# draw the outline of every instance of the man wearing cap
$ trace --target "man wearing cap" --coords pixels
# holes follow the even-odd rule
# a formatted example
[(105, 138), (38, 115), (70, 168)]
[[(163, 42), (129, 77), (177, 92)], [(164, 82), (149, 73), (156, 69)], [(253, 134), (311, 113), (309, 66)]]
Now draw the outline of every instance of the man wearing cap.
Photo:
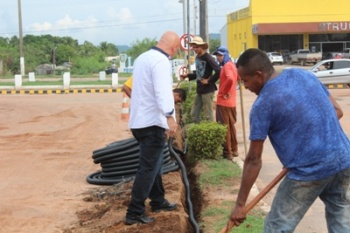
[[(230, 160), (238, 156), (238, 152), (236, 132), (235, 125), (237, 119), (236, 108), (236, 87), (238, 76), (237, 70), (235, 65), (230, 58), (228, 49), (224, 46), (220, 46), (213, 54), (216, 55), (218, 62), (221, 67), (220, 78), (220, 82), (219, 89), (217, 97), (216, 118), (217, 122), (221, 123), (227, 126), (226, 140), (224, 145), (224, 149), (223, 156)], [(204, 79), (202, 83), (206, 83), (208, 81)]]
[(191, 111), (191, 115), (193, 122), (198, 123), (201, 121), (200, 114), (203, 109), (204, 115), (204, 120), (210, 121), (214, 121), (213, 112), (213, 101), (214, 93), (217, 89), (215, 82), (219, 79), (220, 71), (220, 67), (213, 57), (206, 51), (208, 49), (208, 45), (200, 36), (196, 36), (189, 44), (197, 55), (195, 61), (196, 73), (192, 73), (186, 74), (180, 76), (181, 79), (189, 78), (190, 81), (196, 79), (197, 83), (195, 99)]

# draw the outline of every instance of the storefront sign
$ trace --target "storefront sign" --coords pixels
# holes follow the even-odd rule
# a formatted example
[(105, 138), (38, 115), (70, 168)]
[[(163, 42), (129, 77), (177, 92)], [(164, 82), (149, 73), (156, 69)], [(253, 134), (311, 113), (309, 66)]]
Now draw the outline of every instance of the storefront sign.
[(324, 23), (320, 23), (319, 26), (319, 31), (329, 31), (334, 32), (339, 31), (346, 31), (350, 30), (350, 23), (348, 22), (326, 22)]
[(315, 22), (307, 23), (309, 22), (301, 23), (262, 23), (252, 25), (252, 34), (261, 34), (259, 35), (268, 34), (292, 34), (301, 33), (299, 34), (306, 33), (350, 33), (350, 21), (346, 22)]

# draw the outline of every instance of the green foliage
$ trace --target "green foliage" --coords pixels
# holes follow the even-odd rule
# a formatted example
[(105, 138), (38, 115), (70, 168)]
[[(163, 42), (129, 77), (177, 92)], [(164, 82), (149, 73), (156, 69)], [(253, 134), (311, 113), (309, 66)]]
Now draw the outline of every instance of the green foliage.
[[(25, 73), (36, 71), (35, 70), (37, 66), (43, 64), (51, 64), (55, 63), (57, 66), (61, 65), (65, 62), (73, 62), (72, 72), (77, 72), (77, 74), (85, 74), (104, 70), (108, 64), (104, 62), (105, 56), (118, 55), (118, 50), (116, 45), (106, 42), (102, 42), (99, 47), (94, 45), (90, 42), (86, 41), (83, 44), (79, 45), (78, 41), (70, 37), (60, 37), (49, 35), (42, 35), (38, 36), (30, 35), (23, 36), (23, 49), (25, 64)], [(18, 74), (20, 70), (19, 63), (19, 38), (14, 35), (11, 39), (0, 37), (0, 58), (3, 62), (3, 75), (8, 75), (9, 73)]]
[(188, 142), (189, 162), (195, 162), (199, 160), (206, 159), (218, 159), (222, 157), (222, 152), (223, 148), (222, 146), (225, 141), (225, 137), (227, 130), (226, 126), (215, 122), (203, 122), (199, 124), (195, 124), (188, 128), (187, 132), (188, 138)]
[(187, 92), (187, 96), (186, 101), (182, 104), (183, 110), (183, 119), (186, 125), (187, 124), (193, 123), (191, 116), (191, 110), (194, 100), (196, 93), (196, 83), (194, 82), (189, 82), (183, 81), (179, 87), (185, 89)]
[(73, 65), (71, 68), (71, 72), (78, 75), (85, 74), (97, 73), (100, 71), (105, 70), (107, 63), (103, 61), (105, 60), (102, 58), (104, 58), (102, 53), (98, 53), (93, 56), (79, 57), (75, 57), (72, 61)]
[(142, 53), (150, 49), (151, 47), (156, 45), (157, 43), (156, 39), (144, 38), (142, 41), (136, 40), (137, 41), (132, 43), (132, 48), (127, 51), (127, 55), (132, 57), (134, 60)]
[(103, 51), (106, 56), (116, 56), (118, 53), (118, 49), (116, 45), (106, 42), (101, 42), (99, 48)]
[[(240, 167), (236, 164), (232, 164), (232, 163), (233, 162), (222, 159), (223, 160), (202, 160), (201, 163), (205, 168), (206, 172), (200, 175), (198, 182), (202, 190), (205, 186), (211, 185), (216, 186), (224, 184), (227, 179), (236, 178), (241, 176), (241, 171)], [(228, 164), (229, 161), (229, 166)]]
[(209, 50), (212, 54), (221, 44), (220, 39), (210, 39), (209, 44), (210, 48), (209, 46)]

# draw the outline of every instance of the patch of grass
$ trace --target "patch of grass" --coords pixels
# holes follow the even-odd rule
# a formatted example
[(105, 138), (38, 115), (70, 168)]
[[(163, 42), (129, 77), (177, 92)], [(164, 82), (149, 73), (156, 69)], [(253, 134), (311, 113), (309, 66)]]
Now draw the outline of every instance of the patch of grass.
[[(199, 175), (198, 183), (201, 189), (212, 190), (222, 188), (222, 191), (232, 194), (232, 199), (230, 196), (230, 200), (236, 200), (236, 194), (233, 194), (229, 189), (232, 185), (233, 180), (241, 177), (241, 168), (237, 165), (225, 159), (221, 159), (219, 160), (204, 160), (200, 162), (200, 165), (202, 170)], [(200, 228), (203, 230), (203, 233), (213, 233), (220, 232), (226, 225), (230, 214), (234, 205), (234, 201), (221, 200), (216, 200), (214, 204), (210, 203), (206, 206), (203, 206), (200, 216), (201, 221), (199, 223)], [(232, 228), (231, 232), (246, 233), (259, 233), (263, 231), (263, 226), (265, 215), (263, 211), (257, 208), (248, 213), (246, 221), (238, 227)]]
[[(220, 232), (226, 225), (233, 206), (235, 202), (229, 201), (224, 201), (219, 205), (213, 206), (209, 206), (201, 213), (201, 217), (204, 221), (200, 223), (200, 227), (203, 229), (203, 233)], [(260, 233), (263, 231), (263, 227), (265, 215), (263, 211), (254, 209), (248, 214), (245, 222), (238, 227), (233, 227), (230, 232), (241, 233)]]
[(199, 176), (199, 184), (201, 188), (202, 188), (209, 185), (221, 185), (226, 183), (224, 182), (228, 179), (240, 177), (241, 173), (241, 170), (238, 165), (227, 160), (223, 159), (218, 159), (220, 160), (205, 160), (201, 161), (201, 163), (205, 172)]

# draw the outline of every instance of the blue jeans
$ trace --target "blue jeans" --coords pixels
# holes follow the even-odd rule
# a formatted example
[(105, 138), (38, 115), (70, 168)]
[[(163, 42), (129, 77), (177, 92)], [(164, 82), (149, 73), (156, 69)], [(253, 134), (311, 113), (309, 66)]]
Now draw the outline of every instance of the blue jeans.
[(131, 129), (132, 133), (139, 143), (140, 147), (140, 152), (139, 167), (137, 172), (135, 178), (131, 194), (131, 201), (128, 207), (127, 215), (140, 215), (145, 213), (145, 200), (150, 197), (150, 206), (156, 206), (161, 204), (165, 201), (164, 197), (165, 193), (162, 180), (163, 151), (165, 144), (165, 129), (155, 126), (139, 129)]
[(211, 93), (203, 94), (196, 94), (193, 105), (191, 111), (191, 116), (194, 123), (200, 123), (201, 119), (201, 111), (203, 108), (204, 118), (203, 120), (209, 121), (213, 121), (214, 120), (213, 113), (213, 102), (214, 92), (209, 92)]
[(294, 232), (297, 225), (318, 196), (324, 202), (328, 231), (330, 233), (350, 233), (350, 167), (330, 177), (316, 181), (298, 181), (285, 178), (281, 183), (278, 189), (270, 211), (265, 220), (264, 233), (287, 233)]

